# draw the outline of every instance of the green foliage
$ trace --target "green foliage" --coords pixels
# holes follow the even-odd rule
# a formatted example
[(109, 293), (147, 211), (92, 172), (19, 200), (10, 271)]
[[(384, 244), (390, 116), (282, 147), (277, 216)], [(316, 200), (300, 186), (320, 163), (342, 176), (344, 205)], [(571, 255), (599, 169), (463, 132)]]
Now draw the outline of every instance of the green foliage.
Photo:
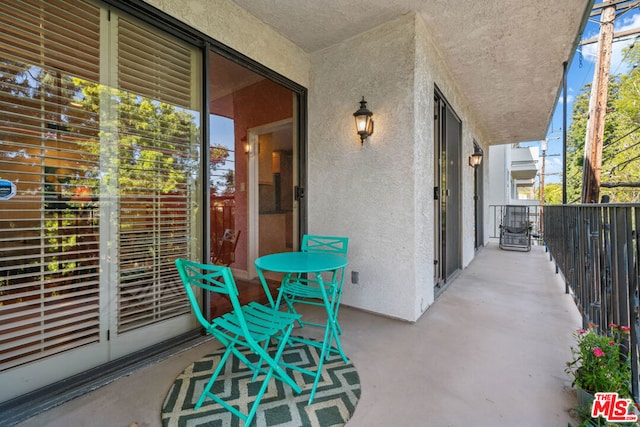
[(593, 394), (600, 392), (617, 392), (621, 398), (630, 398), (631, 367), (630, 358), (626, 345), (629, 338), (629, 328), (610, 324), (611, 334), (601, 334), (592, 329), (586, 330), (578, 330), (574, 335), (578, 344), (570, 349), (574, 359), (568, 363), (565, 372), (573, 378), (573, 385)]
[[(612, 76), (610, 80), (604, 138), (601, 175), (601, 183), (640, 182), (640, 116), (640, 70), (633, 68), (628, 74)], [(567, 153), (567, 202), (579, 201), (583, 179), (583, 162), (591, 85), (587, 84), (581, 91), (574, 102), (571, 125), (568, 130)], [(600, 195), (610, 195), (611, 202), (640, 202), (640, 189), (628, 187), (617, 187), (613, 188), (601, 188)], [(634, 45), (625, 52), (625, 62), (632, 65), (640, 60), (640, 45)]]
[(545, 205), (555, 205), (562, 204), (562, 184), (555, 183), (551, 184), (545, 185), (544, 189), (544, 193)]
[[(55, 182), (45, 182), (45, 192), (52, 206), (42, 232), (47, 239), (46, 251), (49, 255), (47, 269), (50, 274), (70, 275), (81, 264), (72, 253), (82, 244), (80, 234), (89, 230), (80, 227), (97, 226), (98, 220), (95, 210), (101, 201), (119, 197), (127, 201), (120, 206), (129, 221), (120, 223), (122, 228), (145, 225), (137, 217), (150, 211), (162, 216), (163, 224), (170, 228), (168, 216), (173, 201), (172, 196), (183, 194), (199, 175), (199, 154), (197, 150), (199, 133), (197, 121), (192, 111), (157, 100), (67, 75), (52, 76), (44, 69), (22, 66), (23, 71), (10, 77), (16, 82), (25, 81), (27, 85), (17, 85), (21, 92), (35, 98), (52, 96), (63, 90), (65, 98), (73, 100), (74, 111), (61, 110), (61, 116), (50, 119), (75, 136), (73, 140), (66, 140), (67, 150), (73, 149), (75, 157), (71, 156), (63, 166), (45, 166), (45, 176), (55, 178)], [(73, 202), (74, 192), (85, 187), (92, 201)], [(4, 78), (9, 78), (0, 67), (0, 87)], [(104, 111), (109, 111), (114, 120), (106, 121)], [(100, 194), (107, 188), (110, 194)], [(60, 109), (72, 108), (65, 104)], [(82, 213), (91, 210), (95, 213)]]

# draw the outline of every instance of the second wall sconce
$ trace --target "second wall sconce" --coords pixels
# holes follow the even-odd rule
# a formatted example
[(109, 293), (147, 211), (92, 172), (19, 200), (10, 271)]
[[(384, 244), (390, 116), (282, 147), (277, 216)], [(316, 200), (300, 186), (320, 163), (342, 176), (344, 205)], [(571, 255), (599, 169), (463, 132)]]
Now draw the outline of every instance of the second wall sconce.
[(483, 156), (483, 152), (474, 149), (474, 153), (470, 155), (469, 160), (469, 164), (471, 167), (476, 168), (481, 164)]
[(357, 132), (361, 140), (361, 144), (373, 133), (374, 127), (374, 123), (371, 117), (372, 117), (373, 113), (366, 108), (367, 103), (365, 100), (364, 95), (360, 103), (360, 107), (353, 115), (355, 118)]

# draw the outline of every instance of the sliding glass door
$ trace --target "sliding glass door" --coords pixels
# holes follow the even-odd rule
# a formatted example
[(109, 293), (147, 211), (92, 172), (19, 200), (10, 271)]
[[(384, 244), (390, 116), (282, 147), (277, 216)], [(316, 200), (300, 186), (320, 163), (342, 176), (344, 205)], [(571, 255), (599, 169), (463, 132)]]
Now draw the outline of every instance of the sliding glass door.
[(451, 107), (437, 90), (434, 97), (434, 253), (434, 284), (436, 296), (440, 293), (447, 281), (461, 266), (460, 208), (461, 204), (460, 193), (460, 164), (462, 137), (461, 128), (461, 121)]
[(193, 257), (199, 253), (198, 233), (203, 229), (198, 217), (200, 179), (200, 52), (129, 17), (90, 2), (50, 1), (7, 1), (0, 5), (0, 118), (0, 182), (15, 187), (15, 193), (0, 199), (0, 372), (2, 383), (14, 386), (0, 388), (0, 402), (7, 399), (190, 330), (194, 324), (172, 261), (178, 256)]
[[(243, 66), (243, 60), (214, 52), (216, 43), (193, 31), (188, 42), (125, 13), (95, 0), (16, 0), (0, 3), (0, 230), (0, 383), (14, 386), (0, 388), (1, 402), (197, 328), (173, 262), (179, 257), (209, 262), (226, 229), (238, 230), (239, 236), (233, 255), (224, 257), (239, 283), (243, 300), (256, 290), (254, 260), (259, 255), (298, 248), (303, 172), (300, 140), (305, 139), (299, 125), (305, 121), (305, 89), (257, 65)], [(176, 34), (183, 36), (192, 30), (183, 26)], [(132, 7), (132, 13), (146, 13)]]

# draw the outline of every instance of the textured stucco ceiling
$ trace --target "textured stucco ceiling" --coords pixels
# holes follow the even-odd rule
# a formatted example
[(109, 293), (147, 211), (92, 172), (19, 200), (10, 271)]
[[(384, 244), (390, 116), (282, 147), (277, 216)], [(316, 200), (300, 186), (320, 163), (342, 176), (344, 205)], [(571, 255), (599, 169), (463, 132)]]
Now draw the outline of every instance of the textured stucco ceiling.
[(277, 30), (309, 54), (335, 44), (406, 13), (416, 12), (422, 16), (459, 88), (466, 98), (481, 127), (486, 130), (489, 144), (500, 144), (543, 139), (552, 113), (562, 80), (562, 63), (570, 59), (587, 11), (593, 6), (593, 0), (481, 0), (279, 0), (234, 0), (238, 5)]

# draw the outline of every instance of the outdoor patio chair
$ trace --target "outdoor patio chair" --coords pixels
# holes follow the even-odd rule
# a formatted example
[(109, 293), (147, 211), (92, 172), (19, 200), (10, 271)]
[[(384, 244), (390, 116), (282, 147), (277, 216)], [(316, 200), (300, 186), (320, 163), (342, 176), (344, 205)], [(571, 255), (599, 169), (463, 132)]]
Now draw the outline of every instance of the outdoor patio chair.
[[(280, 307), (281, 300), (285, 302), (291, 313), (297, 313), (294, 304), (305, 304), (325, 307), (318, 282), (312, 278), (304, 278), (300, 275), (291, 277), (283, 282), (280, 287), (275, 307)], [(313, 235), (303, 235), (301, 252), (321, 252), (346, 257), (348, 249), (348, 238), (344, 237)], [(338, 333), (342, 334), (342, 330), (337, 319), (344, 278), (344, 267), (331, 273), (323, 283), (334, 313)], [(299, 320), (299, 326), (309, 325), (323, 328), (327, 325)]]
[(221, 240), (215, 251), (211, 250), (211, 262), (216, 265), (223, 266), (230, 266), (235, 260), (235, 251), (241, 231), (227, 228), (224, 232)]
[(500, 226), (500, 236), (499, 247), (504, 250), (510, 250), (531, 251), (531, 225), (529, 219), (529, 206), (524, 206), (506, 205)]
[[(250, 425), (272, 376), (290, 386), (296, 393), (300, 393), (301, 389), (282, 367), (280, 359), (296, 320), (300, 318), (298, 314), (281, 311), (253, 302), (241, 307), (238, 298), (238, 291), (231, 271), (228, 267), (203, 264), (178, 258), (175, 262), (191, 305), (197, 319), (208, 332), (222, 343), (226, 350), (194, 408), (198, 410), (207, 398), (210, 398), (244, 421), (246, 426)], [(244, 414), (213, 393), (211, 389), (230, 355), (232, 354), (254, 372), (252, 381), (256, 381), (260, 375), (264, 375), (259, 391), (248, 413)], [(194, 289), (200, 289), (229, 296), (234, 310), (209, 322), (203, 314)], [(258, 362), (250, 362), (240, 349), (248, 349), (258, 357)], [(276, 338), (276, 351), (266, 351), (272, 339)]]

